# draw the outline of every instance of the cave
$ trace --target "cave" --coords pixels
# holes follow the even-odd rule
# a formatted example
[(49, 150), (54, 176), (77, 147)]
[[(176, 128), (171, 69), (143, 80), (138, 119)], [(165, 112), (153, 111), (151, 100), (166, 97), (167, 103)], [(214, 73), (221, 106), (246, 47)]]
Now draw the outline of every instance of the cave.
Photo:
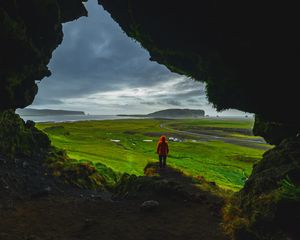
[[(285, 3), (266, 3), (229, 1), (189, 1), (184, 3), (177, 1), (99, 0), (99, 2), (124, 31), (128, 36), (136, 40), (149, 52), (151, 60), (164, 65), (171, 71), (206, 83), (207, 95), (210, 102), (220, 111), (232, 108), (255, 114), (254, 134), (262, 137), (269, 143), (275, 145), (273, 149), (266, 152), (262, 160), (254, 166), (252, 174), (234, 200), (241, 210), (241, 217), (245, 222), (244, 226), (235, 230), (233, 238), (238, 239), (298, 239), (300, 235), (298, 227), (300, 220), (299, 196), (300, 176), (299, 134), (300, 128), (300, 121), (298, 113), (297, 89), (299, 38), (296, 30), (299, 22), (296, 5)], [(63, 41), (62, 24), (79, 18), (88, 14), (81, 0), (55, 0), (39, 1), (3, 0), (0, 4), (0, 124), (0, 151), (8, 159), (13, 158), (19, 151), (30, 155), (51, 145), (45, 134), (37, 130), (31, 122), (25, 124), (14, 112), (18, 108), (23, 108), (31, 104), (38, 91), (36, 82), (51, 74), (47, 66), (54, 50)], [(281, 190), (280, 182), (287, 177), (291, 180), (292, 196), (282, 199), (275, 198)]]

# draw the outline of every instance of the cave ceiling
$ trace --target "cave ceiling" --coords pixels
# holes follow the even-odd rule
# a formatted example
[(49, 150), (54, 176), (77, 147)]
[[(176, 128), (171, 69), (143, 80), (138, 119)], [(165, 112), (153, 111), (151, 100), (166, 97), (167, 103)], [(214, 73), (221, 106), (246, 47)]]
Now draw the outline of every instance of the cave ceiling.
[[(271, 2), (273, 4), (238, 1), (169, 1), (147, 0), (143, 1), (135, 0), (98, 0), (100, 4), (107, 10), (128, 36), (140, 42), (144, 48), (148, 50), (152, 60), (167, 66), (171, 71), (191, 77), (198, 81), (206, 81), (208, 98), (218, 110), (233, 108), (248, 112), (254, 113), (269, 121), (298, 125), (300, 117), (295, 114), (298, 108), (299, 46), (298, 28), (299, 16), (295, 7), (287, 4)], [(26, 1), (16, 0), (1, 0), (0, 5), (0, 109), (24, 107), (31, 104), (38, 90), (35, 82), (42, 79), (50, 74), (47, 66), (54, 50), (61, 42), (63, 37), (62, 28), (62, 23), (88, 15), (81, 0), (50, 0), (44, 1), (30, 0)]]

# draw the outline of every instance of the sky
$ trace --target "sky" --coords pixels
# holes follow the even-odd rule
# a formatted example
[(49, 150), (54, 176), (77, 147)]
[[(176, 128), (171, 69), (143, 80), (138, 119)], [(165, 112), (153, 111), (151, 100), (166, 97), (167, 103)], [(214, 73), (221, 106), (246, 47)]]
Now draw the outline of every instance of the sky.
[(213, 116), (218, 115), (245, 115), (245, 113), (235, 110), (226, 111), (219, 113), (207, 101), (204, 84), (193, 80), (187, 77), (170, 72), (166, 67), (155, 62), (151, 62), (149, 54), (140, 44), (126, 35), (119, 26), (101, 6), (97, 4), (97, 0), (90, 0), (85, 5), (90, 15), (63, 25), (64, 36), (63, 42), (54, 52), (49, 65), (52, 75), (38, 83), (39, 92), (30, 108), (43, 108), (73, 110), (80, 110), (90, 114), (110, 115), (117, 114), (143, 114), (170, 108), (179, 108), (202, 109), (209, 115)]

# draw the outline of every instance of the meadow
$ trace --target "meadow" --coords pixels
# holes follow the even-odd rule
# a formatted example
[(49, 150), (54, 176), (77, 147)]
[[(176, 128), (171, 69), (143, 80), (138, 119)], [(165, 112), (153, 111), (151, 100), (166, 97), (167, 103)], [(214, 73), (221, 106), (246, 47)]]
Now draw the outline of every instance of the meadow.
[(144, 168), (148, 163), (157, 162), (156, 144), (161, 134), (165, 134), (169, 140), (170, 152), (166, 163), (171, 167), (179, 169), (189, 176), (202, 176), (209, 181), (214, 181), (218, 186), (236, 191), (240, 189), (251, 172), (253, 164), (261, 159), (264, 152), (272, 146), (263, 143), (262, 139), (251, 135), (251, 130), (253, 123), (253, 119), (212, 119), (204, 118), (202, 119), (168, 120), (150, 119), (134, 119), (72, 122), (56, 123), (40, 123), (36, 126), (48, 134), (54, 146), (65, 149), (70, 157), (79, 161), (90, 161), (96, 164), (101, 163), (119, 173), (128, 173), (138, 175), (144, 175)]

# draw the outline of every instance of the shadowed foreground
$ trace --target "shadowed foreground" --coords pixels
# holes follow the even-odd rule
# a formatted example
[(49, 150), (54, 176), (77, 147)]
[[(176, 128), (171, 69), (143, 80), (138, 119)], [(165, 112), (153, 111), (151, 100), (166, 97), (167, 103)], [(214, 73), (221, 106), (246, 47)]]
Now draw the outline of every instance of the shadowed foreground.
[[(15, 199), (8, 204), (1, 205), (0, 218), (0, 240), (26, 240), (75, 239), (171, 239), (226, 239), (220, 231), (220, 221), (219, 210), (223, 202), (218, 198), (193, 187), (191, 179), (180, 175), (176, 170), (166, 169), (162, 176), (146, 177), (138, 177), (125, 175), (122, 182), (118, 185), (110, 200), (107, 193), (95, 192), (69, 187), (55, 180), (51, 182), (50, 175), (46, 183), (52, 183), (53, 189), (61, 189), (61, 194), (51, 190), (46, 194), (34, 195), (22, 201)], [(143, 211), (139, 206), (145, 201), (152, 199), (158, 201), (161, 205), (150, 211)], [(152, 166), (150, 171), (145, 170), (157, 176), (156, 166)], [(27, 171), (34, 168), (34, 166), (28, 166)], [(19, 175), (22, 168), (17, 167)], [(183, 181), (180, 184), (174, 180)], [(14, 186), (8, 186), (13, 190)]]

